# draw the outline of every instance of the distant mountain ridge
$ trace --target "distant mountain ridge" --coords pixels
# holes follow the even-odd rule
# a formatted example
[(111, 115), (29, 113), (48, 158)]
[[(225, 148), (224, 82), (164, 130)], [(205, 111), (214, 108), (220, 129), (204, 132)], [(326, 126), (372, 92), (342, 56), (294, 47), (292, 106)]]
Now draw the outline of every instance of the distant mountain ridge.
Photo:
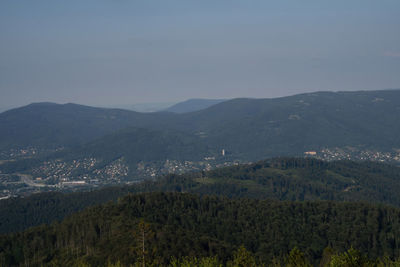
[(176, 104), (176, 102), (152, 102), (148, 103), (140, 103), (134, 104), (106, 105), (101, 107), (109, 108), (113, 108), (129, 110), (139, 112), (159, 112), (171, 106)]
[(4, 149), (12, 147), (39, 146), (51, 147), (68, 146), (74, 146), (85, 143), (108, 134), (133, 125), (139, 125), (146, 126), (151, 121), (153, 122), (158, 119), (164, 120), (171, 115), (163, 114), (141, 113), (119, 109), (98, 108), (75, 104), (58, 104), (45, 102), (43, 103), (35, 103), (19, 108), (9, 110), (0, 114), (0, 123), (1, 127), (0, 136), (0, 149)]
[(163, 110), (163, 111), (177, 113), (184, 113), (202, 110), (214, 105), (215, 105), (228, 100), (220, 99), (188, 99), (188, 100), (181, 102), (178, 103), (170, 107)]
[[(318, 92), (271, 99), (234, 99), (225, 101), (197, 111), (179, 114), (169, 112), (141, 113), (123, 110), (94, 108), (72, 104), (61, 105), (51, 104), (34, 104), (0, 114), (0, 148), (32, 145), (78, 147), (71, 152), (76, 156), (85, 148), (78, 146), (84, 145), (98, 155), (118, 154), (121, 149), (121, 140), (126, 140), (126, 147), (132, 148), (128, 153), (133, 160), (127, 159), (133, 163), (139, 159), (145, 147), (148, 160), (164, 160), (181, 153), (189, 158), (200, 160), (205, 156), (220, 154), (223, 148), (226, 152), (225, 160), (254, 161), (269, 157), (289, 155), (301, 155), (306, 151), (316, 151), (328, 147), (353, 147), (367, 150), (390, 151), (400, 148), (400, 90), (384, 90), (380, 91), (336, 92)], [(132, 144), (139, 140), (143, 140), (142, 149), (135, 149)], [(151, 138), (138, 139), (144, 130), (150, 132)], [(141, 131), (134, 130), (129, 134), (130, 129), (145, 129)], [(168, 140), (174, 140), (168, 147)], [(180, 142), (182, 138), (190, 141)]]

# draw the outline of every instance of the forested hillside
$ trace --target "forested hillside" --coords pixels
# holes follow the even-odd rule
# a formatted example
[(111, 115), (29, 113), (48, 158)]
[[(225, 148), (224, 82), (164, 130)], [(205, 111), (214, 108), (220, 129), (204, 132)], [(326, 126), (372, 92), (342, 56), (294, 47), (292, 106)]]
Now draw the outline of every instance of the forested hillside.
[(380, 203), (400, 207), (400, 168), (380, 163), (366, 162), (359, 163), (348, 161), (328, 162), (312, 159), (290, 158), (278, 158), (247, 165), (242, 165), (214, 170), (207, 172), (200, 172), (182, 175), (167, 175), (156, 180), (123, 187), (112, 187), (94, 191), (68, 194), (54, 193), (38, 194), (23, 198), (14, 198), (0, 201), (0, 232), (10, 232), (22, 230), (28, 227), (61, 219), (70, 214), (91, 205), (99, 204), (116, 199), (128, 193), (147, 192), (169, 192), (174, 191), (195, 193), (201, 195), (208, 195), (212, 194), (234, 198), (243, 197), (257, 199), (292, 200), (301, 201), (309, 200), (358, 201), (373, 203)]
[[(202, 150), (207, 150), (210, 154), (218, 153), (225, 148), (227, 160), (235, 159), (253, 161), (275, 156), (303, 154), (305, 151), (336, 147), (349, 147), (362, 150), (393, 151), (400, 148), (400, 126), (398, 114), (400, 110), (400, 90), (383, 90), (377, 91), (343, 92), (319, 92), (272, 99), (235, 99), (222, 102), (203, 110), (181, 114), (175, 114), (167, 112), (149, 113), (140, 113), (122, 110), (93, 108), (71, 104), (59, 105), (49, 103), (35, 104), (1, 113), (0, 120), (2, 127), (0, 134), (0, 148), (31, 146), (71, 146), (85, 143), (129, 127), (156, 130), (160, 132), (160, 139), (166, 134), (162, 131), (178, 131), (193, 139)], [(159, 147), (149, 149), (156, 158)], [(142, 152), (134, 149), (131, 154), (135, 157)], [(117, 142), (119, 133), (113, 138), (106, 137)], [(101, 140), (96, 150), (101, 151)], [(177, 144), (177, 150), (185, 150)], [(143, 145), (151, 145), (152, 140), (147, 142)], [(78, 147), (72, 154), (80, 151)], [(197, 155), (195, 150), (192, 155)], [(167, 152), (166, 157), (170, 156)]]
[(57, 157), (61, 157), (65, 159), (72, 159), (86, 157), (100, 158), (106, 162), (123, 157), (126, 159), (129, 166), (136, 166), (138, 162), (149, 162), (156, 161), (163, 162), (167, 159), (185, 161), (195, 160), (199, 161), (211, 153), (206, 143), (202, 139), (197, 136), (184, 132), (172, 130), (156, 130), (141, 128), (127, 128), (101, 138), (86, 144), (77, 149), (69, 150), (57, 154)]
[(141, 126), (147, 125), (151, 122), (157, 124), (157, 120), (166, 121), (172, 115), (165, 113), (140, 113), (126, 110), (114, 109), (98, 108), (74, 104), (35, 103), (27, 106), (7, 111), (0, 114), (0, 123), (1, 127), (0, 136), (0, 149), (15, 148), (32, 146), (41, 148), (68, 147), (74, 146), (85, 143), (127, 127), (136, 125)]
[(400, 109), (400, 90), (388, 90), (386, 91), (345, 92), (319, 92), (272, 99), (235, 99), (218, 104), (202, 111), (184, 115), (185, 127), (189, 127), (194, 131), (200, 131), (209, 138), (209, 143), (223, 147), (237, 157), (252, 160), (281, 155), (292, 155), (311, 150), (318, 150), (322, 147), (340, 147), (349, 146), (383, 150), (389, 150), (400, 147), (400, 137), (396, 134), (400, 129), (399, 117), (397, 115)]
[(231, 199), (211, 196), (201, 198), (194, 195), (178, 193), (149, 193), (128, 196), (118, 200), (118, 202), (92, 208), (66, 218), (63, 222), (30, 229), (24, 232), (0, 237), (0, 263), (9, 266), (27, 264), (31, 266), (71, 266), (78, 263), (87, 263), (93, 266), (104, 266), (108, 262), (118, 262), (125, 265), (141, 262), (143, 236), (145, 240), (145, 261), (158, 265), (170, 264), (172, 257), (194, 256), (198, 257), (215, 256), (222, 262), (230, 261), (235, 251), (242, 245), (253, 254), (258, 265), (281, 259), (296, 246), (305, 253), (306, 259), (315, 264), (320, 262), (325, 248), (329, 246), (332, 250), (343, 251), (352, 247), (365, 253), (371, 258), (387, 256), (394, 258), (400, 256), (400, 209), (374, 206), (368, 204), (319, 201), (315, 202), (280, 202), (269, 200)]

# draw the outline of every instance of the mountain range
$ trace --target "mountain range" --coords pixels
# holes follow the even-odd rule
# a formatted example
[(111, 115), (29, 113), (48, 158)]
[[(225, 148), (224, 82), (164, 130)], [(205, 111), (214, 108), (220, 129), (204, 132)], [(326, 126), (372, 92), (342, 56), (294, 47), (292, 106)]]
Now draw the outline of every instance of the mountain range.
[[(125, 110), (96, 108), (72, 104), (59, 105), (50, 103), (40, 103), (0, 113), (0, 148), (35, 146), (44, 147), (65, 147), (62, 157), (68, 158), (90, 155), (103, 159), (123, 157), (129, 162), (136, 164), (141, 157), (151, 161), (171, 159), (200, 161), (207, 157), (218, 157), (223, 161), (229, 160), (254, 161), (274, 156), (301, 155), (307, 151), (319, 151), (324, 148), (345, 147), (364, 150), (385, 151), (397, 151), (400, 147), (400, 118), (398, 114), (400, 110), (400, 90), (384, 90), (380, 91), (336, 92), (319, 92), (272, 99), (238, 99), (228, 100), (211, 106), (205, 109), (180, 114), (169, 112), (141, 113)], [(227, 153), (221, 158), (222, 149)]]
[[(400, 149), (400, 90), (353, 92), (320, 92), (273, 99), (231, 99), (195, 111), (142, 113), (118, 109), (105, 109), (72, 104), (36, 103), (0, 114), (0, 170), (0, 188), (3, 192), (21, 192), (30, 187), (36, 192), (58, 190), (68, 183), (82, 183), (97, 186), (105, 185), (121, 173), (130, 172), (129, 185), (109, 187), (85, 192), (64, 193), (50, 192), (21, 197), (6, 196), (0, 203), (0, 265), (13, 266), (125, 266), (147, 262), (156, 266), (182, 266), (185, 261), (213, 261), (213, 266), (256, 266), (273, 263), (296, 267), (300, 259), (307, 267), (306, 261), (318, 266), (351, 266), (337, 263), (340, 255), (355, 266), (394, 266), (399, 255), (400, 181), (399, 167), (377, 162), (324, 161), (313, 158), (282, 157), (286, 155), (314, 155), (328, 149), (347, 149), (385, 158), (392, 152), (397, 153), (393, 159), (399, 161)], [(198, 171), (181, 174), (171, 173), (161, 177), (154, 176), (164, 165), (175, 171), (178, 165), (191, 165), (194, 161), (202, 164)], [(151, 179), (133, 183), (134, 170), (151, 171)], [(26, 147), (47, 151), (37, 155), (27, 153)], [(8, 157), (8, 152), (23, 151), (19, 157)], [(233, 164), (234, 166), (212, 169), (211, 163), (218, 167)], [(252, 264), (235, 264), (244, 259)], [(91, 181), (106, 179), (104, 184)], [(258, 161), (271, 156), (281, 157)]]

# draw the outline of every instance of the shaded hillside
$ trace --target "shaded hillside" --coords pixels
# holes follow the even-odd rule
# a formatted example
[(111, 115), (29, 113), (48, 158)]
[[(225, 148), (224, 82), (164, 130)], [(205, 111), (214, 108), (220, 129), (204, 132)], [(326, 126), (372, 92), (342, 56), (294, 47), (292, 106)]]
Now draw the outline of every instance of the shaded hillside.
[(301, 155), (306, 151), (314, 150), (318, 151), (324, 148), (335, 147), (352, 147), (362, 150), (392, 151), (400, 148), (400, 118), (397, 114), (400, 110), (400, 89), (390, 91), (352, 92), (341, 92), (337, 93), (323, 92), (272, 99), (236, 99), (223, 102), (200, 111), (171, 116), (168, 120), (157, 120), (148, 127), (162, 131), (166, 129), (182, 132), (199, 137), (199, 141), (206, 145), (214, 153), (223, 149), (227, 152), (225, 160), (235, 160), (254, 161), (269, 157), (291, 155)]
[(128, 193), (159, 191), (166, 192), (174, 191), (195, 193), (201, 195), (208, 195), (212, 194), (234, 198), (243, 197), (257, 199), (293, 200), (299, 201), (312, 200), (359, 201), (374, 203), (380, 203), (400, 207), (400, 168), (384, 164), (368, 162), (360, 163), (345, 161), (331, 163), (310, 159), (281, 158), (263, 161), (249, 165), (243, 165), (203, 172), (181, 175), (168, 175), (155, 181), (150, 181), (130, 186), (106, 188), (90, 192), (67, 194), (37, 194), (29, 197), (4, 200), (0, 201), (0, 232), (12, 232), (43, 223), (49, 223), (62, 218), (85, 207), (113, 200)]
[(193, 175), (193, 184), (183, 189), (192, 192), (204, 194), (217, 194), (232, 197), (267, 198), (282, 200), (295, 200), (299, 201), (308, 200), (362, 201), (395, 205), (400, 207), (400, 197), (397, 193), (400, 189), (400, 168), (378, 163), (358, 163), (347, 161), (329, 163), (311, 159), (303, 159), (283, 158), (259, 162), (255, 164), (238, 166), (214, 170), (199, 176)]
[(211, 106), (222, 102), (227, 101), (228, 100), (218, 99), (191, 99), (184, 101), (176, 104), (170, 107), (165, 109), (164, 111), (168, 112), (179, 113), (184, 113), (202, 110), (207, 108)]
[(273, 99), (236, 99), (217, 104), (205, 110), (183, 115), (185, 127), (190, 128), (207, 139), (208, 143), (226, 149), (235, 157), (251, 160), (280, 155), (292, 155), (301, 154), (305, 151), (316, 150), (326, 147), (340, 147), (349, 146), (390, 151), (394, 148), (400, 148), (400, 136), (396, 133), (400, 132), (400, 118), (398, 114), (400, 110), (400, 90), (389, 90), (385, 91), (339, 92), (320, 92)]
[(95, 139), (111, 133), (123, 128), (136, 125), (147, 125), (151, 122), (156, 124), (158, 119), (164, 121), (169, 119), (170, 115), (161, 113), (157, 114), (147, 114), (124, 110), (114, 109), (97, 108), (73, 104), (66, 104), (62, 105), (51, 103), (36, 103), (20, 108), (10, 110), (0, 114), (0, 123), (1, 127), (0, 136), (0, 149), (24, 147), (31, 146), (46, 147), (75, 146)]
[[(400, 90), (340, 92), (320, 92), (273, 99), (236, 99), (223, 102), (199, 111), (181, 114), (165, 113), (150, 113), (146, 114), (120, 110), (99, 109), (69, 104), (65, 105), (44, 104), (34, 105), (0, 114), (0, 122), (2, 126), (0, 147), (31, 145), (58, 146), (76, 145), (101, 139), (98, 141), (70, 151), (72, 157), (84, 157), (80, 153), (88, 148), (101, 154), (120, 154), (121, 140), (125, 139), (129, 141), (136, 139), (137, 131), (132, 131), (129, 138), (129, 129), (123, 133), (119, 132), (122, 128), (141, 128), (153, 133), (158, 130), (160, 140), (155, 136), (142, 139), (141, 147), (149, 147), (147, 159), (152, 161), (176, 158), (176, 151), (185, 151), (183, 159), (201, 158), (207, 151), (209, 157), (223, 149), (227, 152), (223, 161), (254, 161), (269, 157), (282, 156), (297, 156), (311, 150), (319, 151), (324, 148), (348, 147), (363, 150), (385, 151), (394, 152), (400, 150), (400, 118), (397, 114), (400, 110)], [(141, 157), (143, 149), (132, 149), (127, 160), (132, 162)], [(178, 142), (174, 137), (170, 145), (173, 149), (165, 149), (166, 141), (173, 135), (185, 140)], [(101, 140), (107, 133), (107, 147)]]
[(125, 157), (131, 166), (135, 166), (138, 162), (142, 161), (146, 162), (153, 161), (165, 161), (165, 159), (186, 160), (201, 160), (208, 155), (207, 145), (197, 136), (183, 132), (168, 130), (156, 130), (141, 128), (128, 128), (98, 139), (71, 151), (66, 151), (58, 155), (70, 158), (89, 157), (99, 158), (107, 161), (117, 159), (121, 157)]
[(257, 262), (270, 263), (274, 257), (279, 257), (286, 254), (295, 246), (306, 252), (307, 258), (316, 264), (321, 258), (324, 248), (328, 246), (340, 251), (353, 247), (367, 253), (369, 257), (388, 256), (394, 258), (399, 256), (400, 232), (400, 209), (381, 207), (358, 203), (316, 202), (283, 202), (242, 199), (232, 200), (212, 196), (200, 198), (194, 195), (174, 193), (152, 193), (127, 196), (115, 203), (92, 208), (74, 215), (57, 224), (30, 229), (25, 232), (1, 237), (0, 242), (0, 261), (9, 266), (19, 265), (23, 263), (35, 266), (73, 265), (83, 261), (94, 266), (103, 266), (109, 261), (113, 262), (120, 261), (125, 265), (137, 262), (141, 254), (142, 234), (140, 220), (144, 221), (146, 246), (146, 261), (159, 265), (169, 264), (171, 257), (194, 256), (216, 256), (225, 263), (237, 248), (243, 245), (256, 256)]
[(64, 194), (57, 192), (34, 194), (28, 197), (24, 198), (5, 199), (0, 201), (0, 210), (3, 212), (0, 220), (0, 233), (20, 231), (28, 227), (62, 220), (66, 216), (79, 211), (87, 207), (118, 199), (120, 197), (129, 193), (128, 188), (116, 187), (112, 187), (104, 189), (91, 191), (92, 192), (80, 192)]

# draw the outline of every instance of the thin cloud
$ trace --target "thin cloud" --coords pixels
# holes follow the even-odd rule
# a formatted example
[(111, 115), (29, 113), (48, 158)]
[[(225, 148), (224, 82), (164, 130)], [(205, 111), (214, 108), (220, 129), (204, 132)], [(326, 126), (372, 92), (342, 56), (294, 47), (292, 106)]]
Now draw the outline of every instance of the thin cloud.
[(400, 58), (400, 52), (388, 51), (387, 50), (384, 54), (384, 56), (389, 57), (396, 58)]

